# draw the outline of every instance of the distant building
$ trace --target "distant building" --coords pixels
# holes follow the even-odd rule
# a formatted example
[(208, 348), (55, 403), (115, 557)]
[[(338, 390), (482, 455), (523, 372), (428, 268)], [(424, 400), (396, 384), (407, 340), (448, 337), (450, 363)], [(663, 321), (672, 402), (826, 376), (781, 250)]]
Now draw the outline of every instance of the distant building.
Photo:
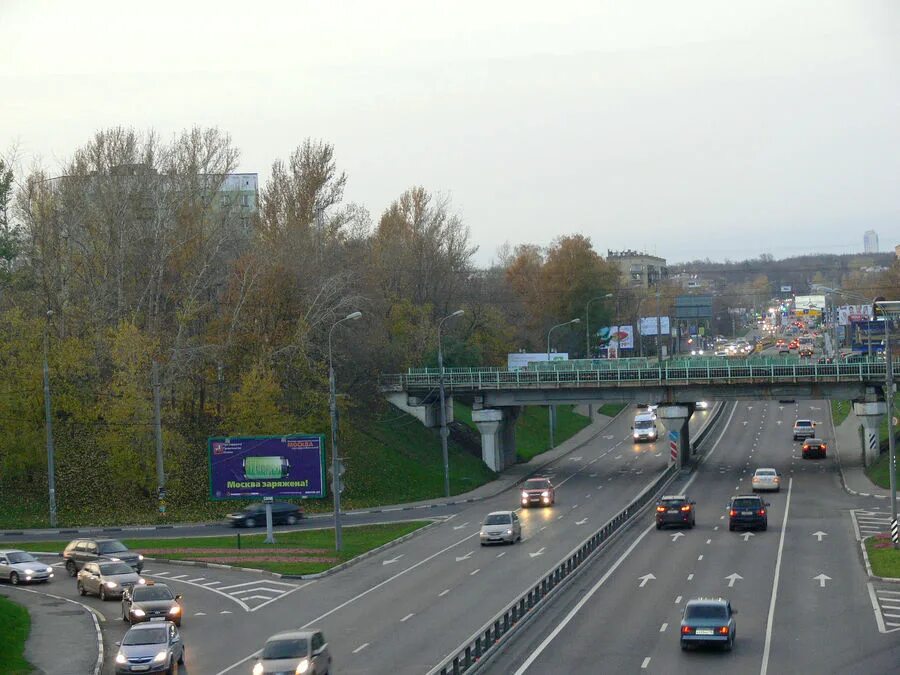
[(620, 270), (626, 286), (648, 288), (660, 281), (668, 278), (668, 269), (665, 259), (642, 252), (632, 250), (616, 251), (608, 250), (607, 262), (616, 264)]
[(879, 253), (879, 244), (877, 232), (873, 230), (865, 231), (864, 238), (864, 254)]
[(895, 257), (898, 259), (900, 259), (900, 244), (899, 244), (895, 246)]

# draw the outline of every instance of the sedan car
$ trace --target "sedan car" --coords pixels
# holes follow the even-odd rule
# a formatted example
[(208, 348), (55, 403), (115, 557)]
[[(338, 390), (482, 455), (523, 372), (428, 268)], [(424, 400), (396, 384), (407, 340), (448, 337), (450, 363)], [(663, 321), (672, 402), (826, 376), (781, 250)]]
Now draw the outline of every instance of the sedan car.
[(307, 675), (320, 675), (331, 672), (331, 658), (327, 643), (321, 631), (288, 631), (274, 635), (267, 640), (258, 660), (252, 670), (252, 675), (275, 675), (283, 673)]
[(185, 660), (185, 648), (178, 629), (174, 623), (167, 621), (163, 623), (143, 623), (131, 627), (118, 645), (119, 650), (115, 658), (115, 671), (117, 675), (133, 673), (172, 673), (176, 663), (183, 664)]
[(808, 347), (801, 347), (798, 352), (798, 356), (802, 358), (812, 358), (814, 353), (812, 348)]
[(765, 491), (763, 490), (780, 492), (780, 474), (773, 468), (758, 468), (755, 472), (752, 478), (752, 492)]
[(105, 600), (115, 597), (121, 597), (126, 587), (146, 584), (145, 580), (132, 570), (130, 566), (122, 562), (99, 561), (87, 563), (77, 574), (77, 591), (83, 596), (89, 593), (98, 595), (101, 600)]
[(736, 636), (736, 623), (733, 616), (738, 612), (730, 606), (730, 602), (722, 598), (696, 598), (688, 601), (684, 609), (681, 623), (680, 640), (681, 648), (686, 649), (691, 646), (710, 645), (719, 645), (729, 652), (733, 647)]
[(39, 561), (30, 553), (18, 550), (0, 550), (0, 578), (7, 579), (13, 586), (22, 583), (46, 582), (53, 578), (54, 574), (51, 567)]
[(521, 525), (517, 514), (512, 511), (496, 511), (487, 515), (482, 525), (480, 533), (480, 545), (495, 543), (507, 543), (512, 544), (521, 539)]
[(825, 441), (818, 438), (812, 437), (806, 439), (803, 444), (801, 453), (802, 459), (817, 458), (826, 458), (827, 449), (827, 445)]
[(138, 574), (142, 570), (144, 557), (140, 554), (130, 550), (121, 542), (115, 539), (101, 538), (97, 539), (75, 539), (67, 545), (62, 555), (65, 561), (65, 566), (70, 576), (74, 577), (77, 573), (86, 563), (100, 559), (124, 562), (133, 568)]
[(522, 507), (526, 508), (532, 505), (541, 506), (552, 506), (555, 502), (555, 490), (551, 482), (548, 478), (540, 477), (542, 478), (533, 478), (526, 480), (522, 487), (521, 500)]
[(686, 526), (692, 529), (695, 525), (695, 502), (690, 500), (684, 495), (669, 495), (663, 497), (657, 502), (656, 511), (656, 529), (661, 529), (667, 525), (673, 525)]
[(157, 584), (149, 580), (145, 585), (139, 585), (125, 588), (122, 597), (122, 619), (133, 625), (145, 621), (171, 620), (177, 626), (181, 627), (182, 617), (181, 595), (173, 593), (171, 589), (165, 584)]
[(731, 498), (727, 506), (729, 517), (729, 530), (734, 531), (739, 528), (767, 530), (767, 508), (770, 504), (757, 495), (738, 495)]
[[(243, 527), (250, 528), (265, 525), (266, 521), (266, 513), (265, 504), (257, 503), (248, 506), (237, 512), (226, 516), (232, 527)], [(303, 518), (303, 510), (299, 505), (283, 502), (273, 502), (272, 507), (272, 517), (273, 525), (284, 524), (293, 525)]]

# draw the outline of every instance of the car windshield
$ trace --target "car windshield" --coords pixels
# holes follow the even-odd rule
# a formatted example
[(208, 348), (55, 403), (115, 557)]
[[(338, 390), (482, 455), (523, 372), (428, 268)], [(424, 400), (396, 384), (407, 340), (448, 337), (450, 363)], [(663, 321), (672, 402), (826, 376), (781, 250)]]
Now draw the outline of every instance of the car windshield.
[(756, 508), (760, 505), (760, 501), (756, 499), (750, 498), (745, 498), (743, 499), (735, 499), (733, 502), (733, 508)]
[(167, 643), (167, 630), (165, 627), (151, 628), (131, 629), (125, 636), (122, 642), (123, 645), (138, 645), (161, 644)]
[(767, 477), (771, 477), (776, 475), (776, 471), (771, 469), (761, 469), (756, 471), (757, 476)]
[(549, 483), (547, 480), (534, 479), (525, 481), (524, 489), (544, 489), (549, 487)]
[(307, 656), (308, 650), (308, 641), (303, 638), (295, 638), (293, 639), (282, 639), (270, 641), (265, 644), (263, 651), (262, 658), (274, 660), (280, 659), (301, 658)]
[(115, 541), (111, 541), (109, 542), (103, 542), (98, 545), (98, 549), (101, 554), (106, 554), (129, 551), (121, 542)]
[(38, 562), (31, 554), (24, 552), (12, 552), (7, 555), (7, 557), (10, 563), (17, 563), (34, 562)]
[(113, 575), (130, 574), (134, 571), (127, 564), (119, 562), (115, 562), (111, 563), (100, 564), (100, 570), (102, 575)]
[(726, 608), (722, 605), (700, 604), (690, 605), (686, 608), (685, 619), (726, 619), (727, 615)]
[(135, 588), (133, 592), (133, 600), (137, 602), (168, 600), (174, 599), (174, 596), (169, 588), (164, 586), (144, 586)]
[(796, 426), (802, 426), (811, 427), (812, 425), (812, 421), (799, 420), (796, 422)]
[(492, 514), (488, 515), (484, 522), (484, 525), (500, 525), (509, 524), (511, 521), (511, 517), (507, 514)]
[(634, 425), (636, 429), (644, 429), (653, 428), (655, 425), (653, 421), (647, 420), (636, 420)]

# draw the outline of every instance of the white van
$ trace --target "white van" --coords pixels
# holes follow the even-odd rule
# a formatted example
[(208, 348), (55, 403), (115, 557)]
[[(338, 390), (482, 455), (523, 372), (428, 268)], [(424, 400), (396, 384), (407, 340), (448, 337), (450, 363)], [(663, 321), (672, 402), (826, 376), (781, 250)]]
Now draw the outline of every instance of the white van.
[(633, 432), (633, 440), (636, 442), (653, 442), (657, 440), (658, 434), (656, 423), (656, 415), (652, 413), (643, 413), (635, 416), (632, 428)]

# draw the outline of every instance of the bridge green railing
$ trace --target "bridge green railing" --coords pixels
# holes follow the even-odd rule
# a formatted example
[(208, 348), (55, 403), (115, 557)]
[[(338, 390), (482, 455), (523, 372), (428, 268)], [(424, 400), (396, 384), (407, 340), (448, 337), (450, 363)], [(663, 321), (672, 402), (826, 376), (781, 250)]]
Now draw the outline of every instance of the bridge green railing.
[[(887, 362), (877, 357), (853, 362), (820, 363), (795, 357), (752, 357), (745, 359), (711, 358), (684, 358), (657, 362), (646, 359), (629, 359), (540, 363), (540, 367), (515, 370), (496, 368), (465, 368), (445, 369), (444, 384), (449, 391), (468, 391), (506, 389), (567, 388), (705, 384), (753, 383), (757, 384), (852, 383), (861, 382), (884, 383)], [(405, 374), (381, 375), (379, 382), (383, 391), (429, 390), (440, 385), (439, 369), (412, 369)], [(895, 373), (900, 362), (895, 362)]]

